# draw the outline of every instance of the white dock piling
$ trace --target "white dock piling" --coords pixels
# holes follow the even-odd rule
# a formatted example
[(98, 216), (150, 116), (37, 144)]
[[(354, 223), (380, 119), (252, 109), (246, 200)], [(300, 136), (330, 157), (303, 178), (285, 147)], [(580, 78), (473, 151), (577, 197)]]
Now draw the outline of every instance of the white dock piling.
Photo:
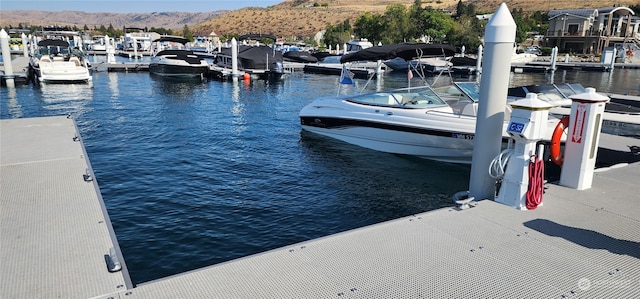
[(9, 44), (9, 36), (3, 28), (0, 32), (0, 43), (4, 64), (4, 75), (6, 82), (7, 87), (11, 88), (15, 88), (14, 74), (12, 66), (12, 62)]
[(478, 51), (476, 63), (476, 70), (477, 74), (481, 74), (482, 72), (482, 66), (483, 50), (483, 46), (481, 45), (478, 46)]
[(551, 58), (551, 62), (550, 60), (551, 66), (550, 64), (550, 69), (553, 73), (556, 69), (556, 63), (558, 51), (558, 47), (556, 46), (552, 49)]
[(505, 3), (502, 3), (488, 23), (484, 38), (487, 52), (484, 58), (483, 67), (486, 71), (481, 78), (478, 110), (469, 188), (469, 195), (479, 200), (486, 199), (495, 199), (495, 180), (487, 175), (492, 159), (500, 153), (501, 148), (504, 117), (511, 65), (509, 59), (503, 59), (512, 55), (516, 32), (516, 24)]
[(237, 77), (239, 76), (238, 71), (237, 57), (238, 53), (238, 49), (237, 40), (234, 38), (232, 38), (231, 42), (231, 46), (232, 66), (232, 77)]
[(29, 55), (28, 40), (27, 36), (23, 33), (21, 34), (23, 49), (23, 53), (24, 57), (28, 57)]

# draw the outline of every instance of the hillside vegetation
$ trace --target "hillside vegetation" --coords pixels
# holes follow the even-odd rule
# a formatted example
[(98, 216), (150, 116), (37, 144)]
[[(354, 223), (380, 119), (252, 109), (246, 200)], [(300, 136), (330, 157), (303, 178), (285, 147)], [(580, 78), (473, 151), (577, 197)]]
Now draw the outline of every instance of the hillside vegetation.
[[(214, 31), (219, 35), (249, 33), (273, 33), (278, 36), (289, 37), (311, 37), (321, 30), (326, 28), (328, 24), (334, 25), (349, 19), (351, 24), (365, 12), (382, 14), (388, 5), (400, 3), (408, 6), (414, 4), (415, 0), (401, 0), (391, 1), (369, 0), (287, 0), (277, 5), (266, 8), (246, 8), (229, 12), (223, 15), (192, 27), (194, 32), (206, 33)], [(525, 12), (546, 11), (556, 9), (587, 8), (598, 8), (619, 5), (629, 6), (638, 4), (638, 0), (605, 0), (601, 1), (589, 0), (580, 1), (560, 0), (514, 0), (516, 1), (505, 1), (510, 9), (521, 9)], [(493, 13), (503, 1), (495, 0), (479, 0), (477, 1), (462, 1), (466, 3), (473, 4), (478, 12)], [(421, 0), (423, 8), (428, 6), (438, 9), (448, 10), (453, 12), (459, 0)]]
[[(77, 11), (50, 12), (36, 11), (0, 11), (0, 27), (17, 27), (20, 23), (32, 26), (69, 25), (83, 28), (85, 24), (90, 28), (111, 25), (116, 28), (129, 27), (165, 28), (181, 31), (186, 24), (194, 34), (208, 34), (213, 31), (220, 35), (251, 33), (273, 33), (278, 36), (287, 37), (312, 37), (330, 24), (335, 25), (348, 20), (351, 24), (365, 12), (383, 14), (389, 4), (404, 4), (408, 6), (414, 4), (415, 0), (285, 0), (279, 4), (265, 8), (250, 7), (238, 10), (195, 13), (175, 12), (131, 13), (89, 13)], [(601, 1), (589, 0), (578, 1), (562, 0), (513, 0), (505, 2), (511, 10), (521, 9), (525, 12), (544, 11), (555, 9), (586, 8), (597, 8), (618, 5), (638, 5), (638, 0), (605, 0)], [(463, 1), (474, 5), (478, 13), (492, 13), (504, 1), (496, 0)], [(422, 6), (446, 10), (454, 12), (458, 0), (421, 0)]]

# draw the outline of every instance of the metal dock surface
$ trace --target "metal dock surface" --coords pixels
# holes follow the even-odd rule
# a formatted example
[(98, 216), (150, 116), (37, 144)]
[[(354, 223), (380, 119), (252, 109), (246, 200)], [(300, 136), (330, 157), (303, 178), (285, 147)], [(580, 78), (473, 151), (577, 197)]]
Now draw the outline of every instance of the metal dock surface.
[[(520, 211), (489, 200), (476, 202), (470, 209), (445, 208), (309, 241), (139, 285), (134, 288), (125, 287), (126, 271), (108, 274), (102, 257), (115, 242), (100, 196), (93, 185), (82, 180), (87, 160), (79, 142), (71, 141), (76, 131), (73, 122), (64, 118), (2, 120), (2, 196), (0, 266), (1, 273), (0, 298), (110, 298), (514, 298), (640, 298), (640, 198), (638, 184), (640, 162), (596, 172), (591, 190), (579, 191), (548, 183), (543, 205), (532, 211)], [(621, 151), (640, 144), (640, 140), (624, 138), (604, 139), (617, 144), (611, 149)]]
[(93, 176), (86, 154), (77, 132), (75, 122), (65, 117), (48, 117), (5, 120), (0, 120), (0, 277), (0, 298), (74, 298), (109, 297), (131, 285), (126, 266), (119, 272), (108, 272), (105, 257), (112, 247), (119, 254), (119, 248), (95, 180), (84, 181), (86, 175)]

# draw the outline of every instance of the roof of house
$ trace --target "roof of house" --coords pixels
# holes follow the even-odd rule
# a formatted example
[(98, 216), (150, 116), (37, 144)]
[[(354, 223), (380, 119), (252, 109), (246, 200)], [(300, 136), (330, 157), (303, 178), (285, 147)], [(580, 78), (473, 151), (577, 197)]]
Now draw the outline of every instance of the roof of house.
[(552, 10), (548, 12), (549, 19), (557, 18), (556, 17), (565, 15), (569, 15), (577, 17), (586, 18), (598, 16), (600, 14), (610, 14), (615, 12), (619, 12), (625, 15), (630, 14), (634, 14), (633, 10), (627, 7), (621, 6), (617, 7), (607, 7), (595, 9), (574, 9)]

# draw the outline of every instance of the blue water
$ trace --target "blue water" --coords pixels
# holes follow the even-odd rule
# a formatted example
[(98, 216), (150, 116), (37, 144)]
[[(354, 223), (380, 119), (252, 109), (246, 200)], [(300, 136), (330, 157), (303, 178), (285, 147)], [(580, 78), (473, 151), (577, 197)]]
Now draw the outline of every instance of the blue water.
[[(280, 82), (175, 82), (158, 79), (146, 73), (94, 73), (94, 85), (68, 85), (20, 86), (14, 90), (0, 88), (0, 115), (2, 119), (72, 114), (76, 120), (133, 281), (139, 283), (355, 228), (451, 205), (451, 195), (468, 187), (469, 167), (376, 152), (338, 142), (301, 131), (298, 118), (299, 110), (315, 98), (336, 94), (337, 76), (289, 74)], [(406, 78), (402, 74), (385, 76), (381, 82), (371, 84), (369, 88), (404, 86)], [(512, 84), (546, 83), (549, 78), (542, 74), (521, 76), (513, 74)], [(587, 85), (603, 89), (602, 81), (610, 82), (606, 73), (586, 73), (593, 78)], [(564, 74), (570, 81), (586, 72)], [(611, 88), (628, 88), (623, 83)], [(638, 71), (624, 75), (638, 77)]]

